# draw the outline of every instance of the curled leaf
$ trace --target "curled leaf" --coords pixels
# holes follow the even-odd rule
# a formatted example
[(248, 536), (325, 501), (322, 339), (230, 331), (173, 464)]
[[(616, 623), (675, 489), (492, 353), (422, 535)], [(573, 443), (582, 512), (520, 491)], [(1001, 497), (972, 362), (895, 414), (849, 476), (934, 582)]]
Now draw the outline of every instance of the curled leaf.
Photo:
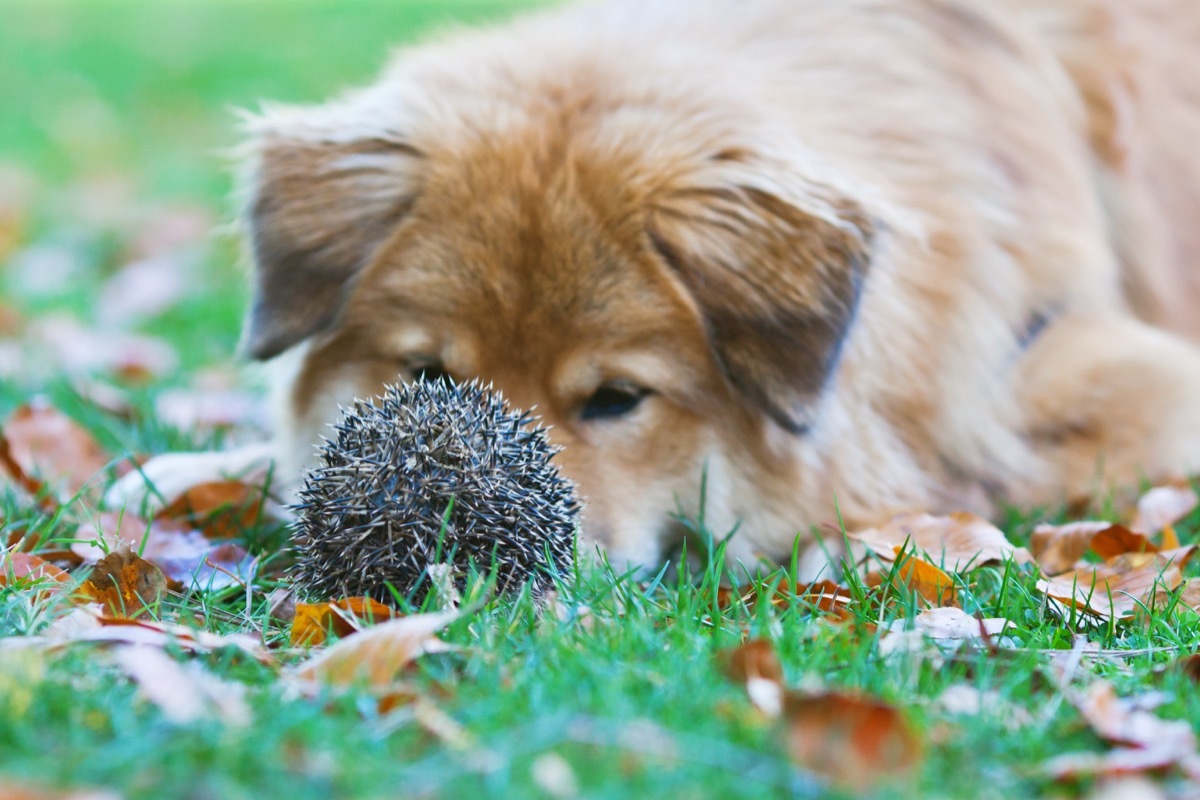
[(157, 603), (167, 591), (166, 579), (160, 569), (126, 548), (111, 553), (95, 565), (90, 575), (79, 587), (79, 593), (87, 599), (101, 604), (112, 617), (133, 617)]
[(294, 681), (346, 687), (359, 682), (372, 689), (385, 689), (393, 683), (405, 667), (422, 654), (446, 648), (434, 635), (458, 616), (454, 613), (412, 615), (384, 622), (343, 640), (296, 666), (290, 673)]

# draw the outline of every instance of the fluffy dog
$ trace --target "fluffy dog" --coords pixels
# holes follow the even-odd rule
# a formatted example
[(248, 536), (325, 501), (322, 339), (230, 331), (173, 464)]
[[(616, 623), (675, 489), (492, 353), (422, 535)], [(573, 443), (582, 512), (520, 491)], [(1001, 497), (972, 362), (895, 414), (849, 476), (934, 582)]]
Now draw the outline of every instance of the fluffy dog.
[[(994, 509), (997, 504), (1052, 505), (1200, 467), (1200, 353), (1185, 337), (1199, 335), (1200, 176), (1200, 5), (1191, 0), (620, 0), (542, 12), (492, 30), (463, 33), (401, 53), (377, 84), (318, 107), (269, 109), (254, 121), (247, 221), (257, 279), (244, 347), (256, 359), (275, 359), (280, 401), (279, 475), (295, 480), (340, 404), (419, 374), (490, 380), (517, 406), (536, 408), (563, 449), (560, 464), (586, 497), (584, 532), (620, 563), (655, 566), (684, 534), (676, 515), (703, 516), (736, 558), (784, 557), (811, 526), (838, 518), (855, 527), (907, 510)], [(244, 465), (256, 453), (206, 455), (214, 470)], [(179, 456), (149, 465), (148, 475), (169, 484)]]

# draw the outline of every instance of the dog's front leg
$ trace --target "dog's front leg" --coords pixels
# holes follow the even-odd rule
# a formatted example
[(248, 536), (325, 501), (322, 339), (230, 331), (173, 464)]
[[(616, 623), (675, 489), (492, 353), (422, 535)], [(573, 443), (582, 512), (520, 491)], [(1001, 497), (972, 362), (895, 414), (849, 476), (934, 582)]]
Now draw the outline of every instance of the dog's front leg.
[(224, 451), (171, 453), (154, 457), (135, 471), (124, 476), (109, 489), (105, 496), (106, 505), (110, 508), (149, 513), (170, 503), (192, 487), (202, 483), (234, 479), (257, 485), (264, 485), (271, 479), (276, 459), (274, 443), (256, 443)]
[(1140, 482), (1194, 475), (1200, 467), (1200, 349), (1179, 337), (1118, 313), (1107, 316), (1065, 316), (1054, 321), (1028, 350), (1018, 369), (1018, 390), (1025, 417), (1025, 434), (1042, 461), (1043, 470), (1013, 492), (1012, 499), (1022, 506), (1054, 507), (1070, 502), (1099, 498), (1114, 490), (1137, 491)]

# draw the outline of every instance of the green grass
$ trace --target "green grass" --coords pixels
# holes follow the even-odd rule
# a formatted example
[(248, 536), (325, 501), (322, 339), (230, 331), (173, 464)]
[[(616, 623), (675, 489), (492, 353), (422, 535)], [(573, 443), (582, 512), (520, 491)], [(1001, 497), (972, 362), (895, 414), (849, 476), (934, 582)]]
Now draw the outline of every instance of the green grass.
[[(1103, 749), (1049, 677), (1047, 651), (1069, 649), (1079, 621), (1058, 620), (1033, 589), (1033, 574), (1014, 567), (984, 567), (961, 578), (964, 609), (1014, 621), (1010, 651), (965, 653), (937, 667), (928, 659), (883, 658), (878, 635), (828, 623), (801, 600), (779, 608), (764, 601), (722, 609), (712, 599), (723, 568), (714, 564), (699, 580), (643, 585), (588, 567), (566, 597), (592, 613), (563, 620), (538, 614), (529, 599), (488, 601), (451, 625), (444, 638), (462, 649), (419, 659), (410, 680), (469, 734), (465, 747), (448, 746), (415, 721), (411, 707), (381, 715), (363, 693), (308, 699), (283, 692), (276, 671), (227, 651), (191, 659), (219, 677), (245, 685), (254, 721), (240, 730), (212, 722), (172, 725), (93, 646), (79, 645), (52, 652), (0, 648), (0, 776), (55, 787), (111, 787), (128, 798), (548, 797), (533, 777), (534, 762), (551, 752), (566, 759), (586, 798), (671, 798), (819, 796), (829, 792), (789, 763), (781, 730), (755, 713), (741, 689), (723, 676), (718, 653), (752, 635), (774, 641), (790, 685), (817, 684), (866, 692), (903, 706), (929, 744), (927, 758), (913, 782), (881, 787), (881, 797), (1024, 797), (1054, 791), (1037, 767), (1057, 752)], [(0, 164), (14, 166), (32, 181), (16, 244), (0, 256), (9, 268), (33, 247), (64, 246), (77, 267), (71, 282), (48, 294), (22, 293), (12, 267), (0, 273), (0, 301), (33, 318), (62, 309), (91, 321), (98, 287), (123, 264), (139, 224), (81, 206), (81, 188), (112, 180), (119, 188), (116, 210), (195, 206), (217, 220), (228, 219), (229, 174), (223, 153), (238, 140), (232, 108), (253, 107), (260, 98), (315, 102), (338, 88), (368, 81), (391, 46), (451, 21), (501, 17), (517, 3), (451, 1), (233, 0), (9, 0), (0, 4)], [(0, 415), (40, 392), (88, 426), (112, 452), (154, 452), (215, 445), (220, 437), (164, 427), (153, 415), (153, 398), (166, 387), (188, 383), (198, 370), (231, 361), (245, 296), (235, 243), (217, 238), (199, 253), (202, 285), (186, 302), (137, 328), (166, 338), (180, 351), (181, 369), (133, 391), (134, 419), (120, 420), (84, 402), (60, 376), (0, 383)], [(1191, 680), (1168, 666), (1200, 637), (1200, 617), (1182, 610), (1157, 615), (1147, 623), (1104, 626), (1086, 631), (1100, 647), (1145, 653), (1126, 658), (1084, 660), (1075, 678), (1107, 677), (1124, 693), (1164, 692), (1160, 715), (1200, 723), (1200, 699)], [(242, 590), (176, 599), (154, 611), (165, 620), (202, 614), (204, 627), (220, 632), (261, 631), (269, 643), (285, 643), (288, 631), (266, 613), (273, 580), (262, 580), (247, 599)], [(28, 591), (0, 588), (0, 637), (35, 634), (62, 609), (37, 602)], [(1006, 706), (971, 717), (951, 717), (933, 703), (946, 688), (961, 683), (998, 693)], [(74, 535), (66, 521), (45, 518), (10, 492), (0, 496), (0, 522), (5, 532), (21, 524), (64, 540)], [(914, 612), (913, 600), (896, 593), (854, 604), (859, 619), (878, 622)], [(276, 555), (283, 535), (276, 525), (247, 533), (248, 545), (267, 560)], [(1026, 512), (1002, 522), (1019, 539), (1038, 518)], [(1031, 713), (1034, 723), (1012, 729), (1009, 706)], [(1178, 527), (1185, 541), (1195, 540), (1200, 514)]]

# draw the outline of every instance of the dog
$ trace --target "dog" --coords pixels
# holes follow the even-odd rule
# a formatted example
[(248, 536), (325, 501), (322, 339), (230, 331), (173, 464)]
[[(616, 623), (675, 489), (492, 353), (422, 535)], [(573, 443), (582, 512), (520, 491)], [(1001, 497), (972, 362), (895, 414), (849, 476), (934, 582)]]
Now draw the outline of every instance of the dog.
[[(272, 445), (224, 454), (168, 455), (147, 464), (144, 475), (166, 487), (178, 473), (235, 471), (270, 457), (283, 480), (296, 482), (340, 406), (402, 379), (445, 377), (490, 381), (516, 406), (535, 409), (562, 450), (557, 460), (585, 498), (582, 533), (621, 565), (657, 567), (688, 533), (679, 517), (702, 517), (734, 560), (784, 559), (823, 522), (862, 527), (909, 510), (994, 512), (1002, 506), (1049, 507), (1200, 467), (1200, 348), (1200, 269), (1200, 5), (1186, 0), (615, 0), (540, 11), (490, 29), (462, 32), (399, 53), (378, 82), (317, 107), (269, 107), (251, 122), (245, 222), (254, 268), (254, 297), (243, 339), (249, 356), (273, 362), (280, 428)], [(135, 474), (116, 489), (117, 499), (137, 495)]]

